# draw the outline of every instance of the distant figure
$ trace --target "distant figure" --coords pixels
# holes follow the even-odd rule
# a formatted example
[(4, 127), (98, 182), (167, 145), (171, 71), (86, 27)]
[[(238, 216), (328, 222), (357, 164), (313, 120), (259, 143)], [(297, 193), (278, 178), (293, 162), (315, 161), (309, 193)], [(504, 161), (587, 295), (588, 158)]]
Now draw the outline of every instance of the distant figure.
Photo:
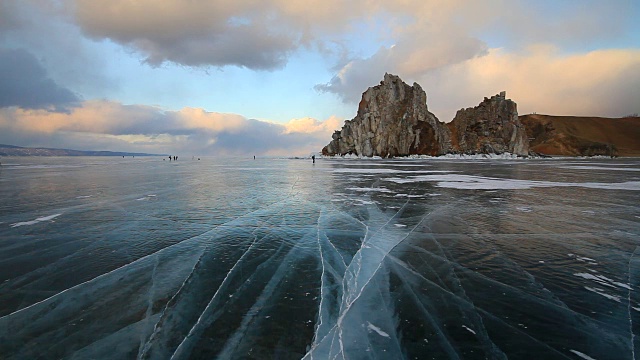
[(170, 161), (172, 160), (172, 156), (170, 156), (168, 157)]
[(255, 154), (253, 157), (254, 161), (256, 158)]
[(315, 155), (312, 155), (312, 162), (315, 163)]
[(200, 158), (198, 158), (198, 161), (200, 161)]
[(124, 154), (122, 157), (125, 158)]

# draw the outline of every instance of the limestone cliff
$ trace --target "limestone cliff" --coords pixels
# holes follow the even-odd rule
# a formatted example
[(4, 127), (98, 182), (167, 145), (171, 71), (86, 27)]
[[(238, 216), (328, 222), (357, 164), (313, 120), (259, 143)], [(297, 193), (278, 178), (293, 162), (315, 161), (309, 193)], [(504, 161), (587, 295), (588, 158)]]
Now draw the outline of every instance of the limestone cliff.
[(457, 152), (466, 154), (489, 153), (494, 153), (498, 154), (506, 152), (527, 157), (529, 153), (529, 143), (525, 127), (519, 122), (516, 103), (506, 97), (506, 92), (497, 95), (487, 98), (476, 107), (459, 110), (454, 118), (448, 125), (452, 133), (453, 147)]
[(434, 114), (428, 111), (425, 91), (415, 82), (412, 87), (405, 83), (397, 76), (385, 74), (383, 81), (377, 86), (372, 87), (363, 93), (356, 117), (346, 121), (341, 131), (337, 131), (332, 135), (333, 140), (322, 150), (323, 155), (339, 155), (352, 154), (369, 157), (374, 156), (404, 156), (414, 154), (440, 155), (451, 151), (450, 130), (436, 118)]

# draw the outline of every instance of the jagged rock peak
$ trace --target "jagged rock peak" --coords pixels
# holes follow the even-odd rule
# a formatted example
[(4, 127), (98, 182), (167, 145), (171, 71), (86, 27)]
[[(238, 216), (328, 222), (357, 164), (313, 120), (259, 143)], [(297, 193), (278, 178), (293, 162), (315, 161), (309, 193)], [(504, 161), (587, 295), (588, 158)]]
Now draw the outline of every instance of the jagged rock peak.
[(358, 109), (357, 115), (351, 120), (346, 121), (342, 129), (332, 135), (333, 140), (321, 151), (326, 155), (334, 155), (355, 154), (361, 156), (404, 156), (414, 154), (424, 154), (437, 155), (447, 153), (450, 149), (449, 129), (427, 110), (427, 95), (417, 82), (410, 86), (401, 80), (398, 76), (386, 73), (379, 85), (368, 88), (363, 94)]
[(506, 98), (506, 92), (502, 91), (498, 94), (484, 100), (476, 107), (459, 110), (453, 120), (448, 125), (453, 135), (453, 147), (459, 152), (468, 154), (481, 153), (502, 153), (507, 152), (518, 155), (527, 156), (529, 152), (529, 143), (524, 126), (520, 122), (518, 118), (517, 105), (514, 101)]

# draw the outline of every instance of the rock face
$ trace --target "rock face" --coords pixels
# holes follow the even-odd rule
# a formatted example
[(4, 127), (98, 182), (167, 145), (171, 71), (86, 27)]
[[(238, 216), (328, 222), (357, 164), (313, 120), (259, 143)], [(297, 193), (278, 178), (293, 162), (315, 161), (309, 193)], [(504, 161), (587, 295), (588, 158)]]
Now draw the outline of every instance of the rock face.
[(426, 102), (426, 92), (415, 82), (412, 87), (405, 83), (397, 76), (385, 74), (383, 81), (377, 86), (372, 87), (363, 93), (356, 117), (351, 120), (347, 120), (341, 131), (337, 131), (332, 135), (333, 140), (321, 150), (323, 155), (339, 155), (352, 154), (369, 157), (374, 156), (404, 156), (414, 154), (440, 155), (451, 151), (450, 130), (442, 123), (428, 110)]
[(448, 125), (453, 137), (453, 147), (457, 152), (466, 154), (489, 153), (494, 153), (498, 154), (506, 152), (527, 157), (529, 153), (529, 143), (525, 127), (519, 121), (516, 102), (506, 98), (506, 92), (501, 92), (500, 94), (487, 98), (476, 107), (459, 110), (454, 118)]
[(617, 119), (607, 118), (539, 115), (535, 114), (518, 116), (516, 103), (506, 97), (506, 92), (485, 99), (476, 107), (459, 110), (453, 120), (447, 124), (440, 122), (427, 108), (425, 91), (416, 83), (410, 87), (397, 76), (386, 74), (379, 86), (372, 87), (363, 93), (356, 117), (346, 122), (341, 131), (336, 131), (331, 142), (321, 150), (324, 155), (339, 155), (354, 154), (360, 156), (403, 156), (416, 154), (441, 155), (448, 153), (471, 154), (510, 153), (522, 156), (536, 155), (591, 156), (595, 155), (618, 156), (640, 156), (640, 117), (635, 115)]
[(451, 153), (511, 153), (524, 156), (529, 154), (529, 143), (524, 127), (519, 121), (515, 102), (506, 99), (504, 92), (485, 100), (477, 107), (459, 110), (452, 122), (448, 124), (441, 123), (427, 108), (425, 91), (416, 83), (410, 86), (403, 82), (398, 76), (386, 74), (379, 86), (372, 87), (363, 93), (356, 117), (345, 122), (342, 130), (335, 132), (330, 143), (322, 149), (322, 155), (337, 155), (354, 154), (360, 156), (402, 156), (420, 154), (436, 156)]

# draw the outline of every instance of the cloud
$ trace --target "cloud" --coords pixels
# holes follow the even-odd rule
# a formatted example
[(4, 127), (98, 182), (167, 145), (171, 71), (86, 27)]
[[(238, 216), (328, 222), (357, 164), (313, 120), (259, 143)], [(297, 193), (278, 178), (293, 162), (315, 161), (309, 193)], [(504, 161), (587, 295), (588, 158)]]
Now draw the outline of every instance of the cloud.
[(503, 90), (507, 91), (507, 96), (517, 102), (519, 114), (524, 114), (533, 112), (557, 115), (619, 117), (640, 112), (640, 103), (638, 103), (638, 84), (640, 84), (640, 50), (628, 50), (612, 49), (570, 54), (561, 53), (555, 46), (541, 45), (531, 46), (522, 52), (510, 52), (503, 49), (491, 49), (486, 56), (476, 58), (421, 76), (417, 80), (429, 95), (429, 107), (441, 120), (450, 121), (458, 109), (477, 105), (486, 96), (494, 95)]
[[(396, 73), (408, 82), (418, 81), (427, 92), (430, 109), (443, 120), (449, 121), (457, 109), (475, 105), (484, 97), (504, 90), (519, 103), (521, 111), (612, 115), (639, 112), (633, 104), (637, 96), (637, 52), (633, 50), (586, 51), (630, 33), (629, 27), (636, 27), (637, 9), (627, 1), (535, 2), (494, 0), (478, 1), (405, 0), (392, 2), (377, 0), (313, 0), (302, 2), (283, 0), (245, 1), (206, 0), (59, 0), (55, 1), (25, 0), (21, 1), (0, 1), (0, 47), (25, 47), (45, 72), (41, 79), (57, 92), (42, 86), (42, 94), (62, 94), (71, 90), (90, 98), (110, 93), (108, 80), (101, 74), (110, 64), (114, 79), (123, 74), (118, 73), (119, 56), (141, 55), (144, 62), (157, 67), (167, 62), (194, 67), (236, 66), (254, 70), (282, 70), (282, 81), (292, 81), (289, 76), (303, 77), (284, 67), (291, 57), (304, 51), (320, 51), (334, 73), (315, 88), (356, 104), (365, 88), (377, 84), (385, 72)], [(282, 125), (251, 120), (238, 115), (209, 112), (193, 107), (171, 112), (156, 107), (95, 100), (84, 102), (65, 116), (54, 116), (48, 111), (3, 111), (15, 131), (62, 136), (84, 134), (129, 144), (162, 144), (239, 151), (257, 146), (266, 151), (280, 147), (302, 148), (306, 142), (323, 145), (314, 137), (340, 126), (339, 119), (318, 120), (300, 117)], [(210, 89), (208, 85), (179, 83), (179, 87)], [(255, 128), (265, 132), (265, 137), (253, 137)], [(240, 141), (239, 133), (251, 138), (252, 143)], [(227, 78), (248, 79), (241, 69), (241, 76)], [(337, 58), (334, 49), (345, 49)], [(120, 45), (134, 52), (120, 52)], [(42, 110), (45, 106), (22, 106)], [(7, 86), (4, 92), (18, 90)]]
[(0, 1), (0, 48), (7, 49), (25, 49), (38, 60), (39, 65), (45, 70), (48, 77), (60, 86), (68, 89), (77, 94), (93, 96), (102, 96), (117, 87), (114, 81), (106, 74), (107, 63), (109, 56), (103, 45), (87, 39), (82, 34), (77, 25), (69, 21), (65, 1), (19, 0)]
[(79, 101), (79, 97), (69, 90), (60, 86), (48, 76), (45, 70), (33, 55), (22, 49), (0, 49), (0, 107), (16, 106), (28, 109), (64, 109), (75, 104)]
[(257, 70), (271, 70), (283, 68), (291, 54), (300, 48), (311, 46), (327, 34), (336, 35), (348, 29), (354, 20), (365, 19), (377, 8), (376, 1), (358, 0), (347, 2), (339, 0), (315, 0), (296, 2), (287, 0), (241, 1), (214, 0), (185, 2), (181, 0), (138, 0), (134, 2), (126, 0), (68, 0), (73, 18), (86, 35), (95, 39), (108, 39), (136, 50), (144, 56), (147, 63), (156, 66), (168, 61), (189, 66), (216, 66), (221, 67), (231, 65)]
[[(589, 0), (575, 3), (502, 1), (477, 2), (458, 0), (445, 2), (408, 0), (390, 4), (378, 3), (378, 10), (387, 15), (376, 27), (387, 28), (389, 45), (382, 46), (370, 55), (347, 56), (336, 66), (334, 76), (326, 83), (316, 85), (315, 90), (334, 93), (346, 103), (357, 104), (363, 91), (379, 82), (385, 72), (396, 74), (409, 83), (417, 81), (427, 90), (430, 106), (445, 110), (437, 114), (447, 122), (456, 111), (451, 106), (467, 107), (476, 104), (485, 96), (493, 94), (503, 88), (521, 88), (523, 80), (533, 84), (540, 83), (536, 78), (525, 74), (537, 73), (545, 82), (552, 76), (536, 70), (550, 71), (560, 79), (577, 85), (584, 80), (568, 76), (578, 70), (590, 86), (582, 90), (582, 101), (591, 103), (580, 108), (581, 113), (590, 109), (602, 113), (607, 110), (604, 105), (595, 106), (602, 96), (619, 105), (621, 98), (629, 97), (628, 93), (615, 89), (629, 89), (630, 78), (617, 77), (618, 71), (607, 67), (600, 68), (592, 61), (601, 61), (606, 64), (618, 57), (614, 51), (588, 55), (591, 50), (616, 41), (624, 35), (637, 30), (634, 12), (629, 2), (614, 2), (604, 3)], [(565, 113), (576, 110), (578, 106), (569, 106), (564, 109), (556, 103), (566, 95), (571, 99), (581, 91), (562, 82), (558, 89), (548, 87), (545, 91), (558, 97), (546, 96), (547, 102), (535, 101), (541, 108), (547, 105), (554, 111)], [(616, 96), (607, 95), (592, 86), (590, 70), (606, 78), (607, 92)], [(530, 51), (537, 43), (557, 50), (547, 56)], [(500, 76), (500, 81), (484, 77), (489, 68), (496, 70), (490, 76)], [(501, 43), (500, 56), (489, 46)], [(609, 116), (620, 113), (611, 105)], [(573, 69), (573, 63), (581, 66)], [(528, 94), (533, 94), (532, 85)]]
[[(640, 112), (637, 87), (640, 82), (640, 50), (630, 49), (609, 49), (569, 54), (561, 52), (556, 46), (549, 44), (530, 45), (521, 51), (511, 51), (499, 48), (484, 50), (478, 46), (476, 55), (461, 53), (460, 57), (448, 64), (437, 64), (429, 68), (428, 56), (420, 66), (413, 66), (408, 55), (396, 55), (395, 47), (381, 50), (369, 59), (352, 61), (343, 67), (329, 83), (316, 86), (318, 90), (335, 93), (348, 103), (357, 104), (363, 91), (379, 82), (386, 72), (397, 74), (407, 83), (418, 82), (427, 93), (429, 109), (442, 121), (451, 121), (457, 110), (477, 105), (486, 96), (490, 96), (505, 90), (508, 96), (518, 103), (519, 113), (523, 114), (532, 112), (559, 115), (618, 117)], [(419, 48), (416, 52), (426, 51)]]
[(141, 0), (134, 3), (124, 0), (76, 0), (74, 8), (75, 19), (84, 32), (92, 38), (101, 39), (107, 38), (132, 48), (143, 54), (147, 63), (157, 66), (167, 61), (189, 66), (221, 66), (232, 65), (258, 70), (271, 70), (283, 67), (290, 53), (300, 45), (300, 31), (292, 28), (275, 7), (253, 2), (199, 1), (196, 6), (176, 0), (159, 1), (151, 0)]
[(586, 0), (578, 2), (512, 2), (501, 5), (501, 14), (510, 16), (501, 16), (498, 20), (486, 26), (494, 34), (499, 34), (511, 46), (515, 48), (524, 48), (537, 43), (548, 43), (564, 48), (586, 47), (616, 41), (631, 29), (637, 31), (637, 16), (638, 7), (629, 1), (614, 1), (604, 2), (596, 0)]
[(432, 71), (487, 54), (487, 46), (481, 41), (467, 36), (462, 33), (456, 34), (448, 31), (446, 35), (435, 29), (429, 31), (419, 28), (404, 32), (398, 39), (398, 43), (392, 46), (380, 48), (375, 54), (368, 58), (351, 60), (339, 70), (329, 83), (316, 85), (316, 90), (334, 93), (347, 102), (356, 102), (360, 100), (360, 94), (369, 87), (378, 82), (386, 72), (397, 74), (402, 78), (410, 80)]
[(340, 119), (335, 116), (330, 116), (327, 120), (323, 121), (308, 117), (296, 119), (292, 119), (283, 125), (285, 129), (285, 134), (303, 133), (301, 134), (318, 133), (322, 133), (331, 134), (336, 129), (340, 128), (343, 124), (344, 120)]
[(210, 112), (197, 108), (184, 108), (178, 111), (167, 111), (153, 106), (127, 105), (111, 101), (92, 100), (85, 102), (66, 113), (15, 108), (0, 109), (0, 143), (28, 146), (57, 146), (89, 150), (143, 151), (144, 152), (211, 155), (306, 155), (320, 150), (330, 140), (331, 132), (342, 124), (335, 116), (323, 122), (312, 118), (294, 119), (285, 124), (248, 119), (240, 115)]

